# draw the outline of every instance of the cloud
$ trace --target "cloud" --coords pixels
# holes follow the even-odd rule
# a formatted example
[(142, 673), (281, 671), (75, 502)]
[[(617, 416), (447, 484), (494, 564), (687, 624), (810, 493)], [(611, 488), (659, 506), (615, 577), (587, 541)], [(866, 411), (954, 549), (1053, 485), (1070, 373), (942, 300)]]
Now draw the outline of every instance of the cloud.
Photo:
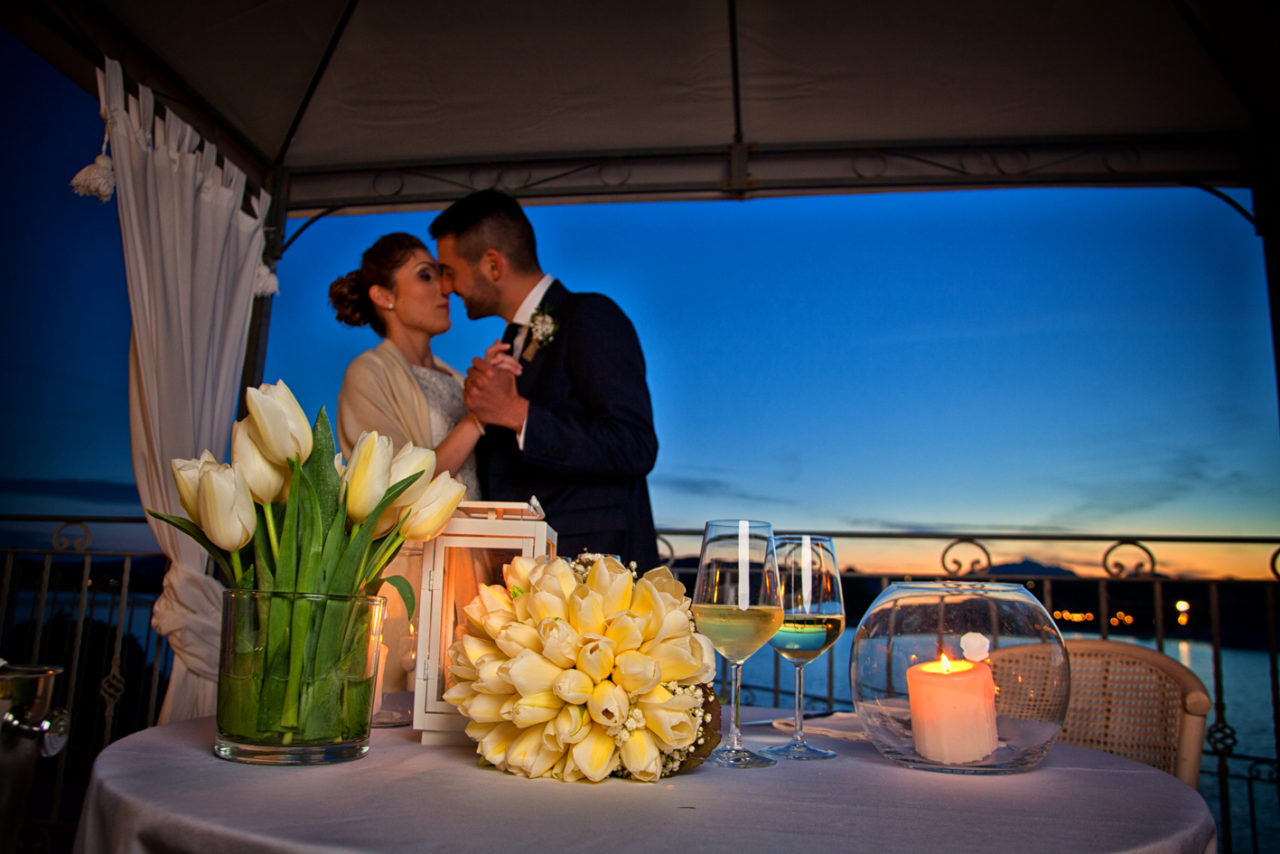
[(653, 475), (648, 478), (651, 486), (686, 495), (703, 498), (730, 499), (759, 503), (765, 503), (777, 505), (793, 505), (798, 502), (772, 493), (766, 494), (754, 493), (726, 479), (710, 476)]
[[(1061, 485), (1080, 496), (1074, 505), (1048, 517), (1047, 524), (1079, 529), (1100, 522), (1109, 524), (1123, 517), (1165, 506), (1191, 495), (1207, 492), (1252, 495), (1263, 494), (1269, 490), (1249, 474), (1238, 469), (1220, 468), (1206, 452), (1179, 448), (1153, 460), (1123, 460), (1113, 463), (1093, 478), (1065, 480)], [(1133, 472), (1126, 477), (1125, 467)]]
[(0, 493), (9, 496), (24, 496), (45, 498), (74, 499), (81, 501), (137, 505), (139, 501), (138, 491), (134, 483), (100, 480), (63, 480), (32, 478), (0, 478)]
[(987, 532), (992, 533), (1014, 533), (1043, 534), (1066, 533), (1069, 529), (1047, 525), (1003, 524), (988, 522), (977, 523), (951, 520), (943, 522), (929, 522), (900, 520), (871, 517), (846, 517), (841, 521), (854, 530), (881, 531), (900, 533), (913, 533), (928, 534), (940, 532), (975, 533)]

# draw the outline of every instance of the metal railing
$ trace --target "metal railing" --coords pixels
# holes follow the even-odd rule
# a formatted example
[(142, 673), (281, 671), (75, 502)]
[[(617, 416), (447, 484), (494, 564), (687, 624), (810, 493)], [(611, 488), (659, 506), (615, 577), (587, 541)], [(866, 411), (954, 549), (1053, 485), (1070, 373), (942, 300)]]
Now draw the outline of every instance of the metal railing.
[[(70, 736), (64, 749), (53, 758), (38, 762), (28, 801), (27, 816), (18, 850), (70, 850), (93, 760), (106, 744), (155, 723), (173, 659), (166, 640), (150, 628), (150, 610), (161, 589), (166, 560), (157, 550), (145, 548), (146, 526), (142, 518), (95, 517), (72, 520), (44, 516), (0, 517), (0, 549), (4, 560), (0, 576), (0, 656), (14, 663), (36, 663), (64, 668), (55, 681), (54, 706), (67, 708), (71, 716)], [(111, 547), (112, 539), (143, 541), (142, 549)], [(107, 542), (105, 547), (94, 547), (94, 535)]]
[[(837, 542), (850, 630), (880, 590), (899, 579), (960, 575), (1024, 584), (1052, 611), (1063, 633), (1123, 637), (1158, 648), (1201, 644), (1211, 660), (1200, 671), (1215, 701), (1207, 733), (1200, 789), (1219, 823), (1219, 847), (1223, 852), (1264, 850), (1268, 839), (1280, 837), (1280, 801), (1276, 757), (1280, 747), (1280, 670), (1277, 666), (1277, 592), (1280, 588), (1280, 537), (1119, 537), (1045, 534), (893, 533), (836, 531), (828, 532)], [(141, 518), (0, 516), (0, 658), (63, 666), (54, 701), (72, 711), (71, 737), (66, 751), (40, 764), (22, 840), (24, 850), (69, 850), (93, 758), (108, 743), (155, 722), (173, 658), (166, 641), (150, 629), (150, 609), (161, 590), (165, 564)], [(833, 654), (806, 671), (807, 704), (815, 708), (850, 708), (847, 650), (843, 661)], [(1220, 575), (1224, 553), (1235, 575), (1258, 578), (1250, 581), (1171, 578), (1156, 572), (1161, 560), (1185, 548), (1201, 549)], [(792, 669), (776, 656), (764, 664), (765, 677), (746, 686), (747, 699), (761, 705), (790, 706)], [(1022, 561), (1025, 554), (1045, 545), (1095, 549), (1095, 560), (1079, 562), (1076, 576)], [(687, 573), (695, 566), (701, 530), (670, 529), (660, 532), (661, 545), (676, 572)], [(1242, 650), (1265, 662), (1266, 676), (1236, 672), (1231, 656)], [(888, 549), (893, 556), (877, 565), (870, 554)], [(1255, 702), (1236, 700), (1245, 681)], [(129, 528), (131, 536), (111, 535)]]

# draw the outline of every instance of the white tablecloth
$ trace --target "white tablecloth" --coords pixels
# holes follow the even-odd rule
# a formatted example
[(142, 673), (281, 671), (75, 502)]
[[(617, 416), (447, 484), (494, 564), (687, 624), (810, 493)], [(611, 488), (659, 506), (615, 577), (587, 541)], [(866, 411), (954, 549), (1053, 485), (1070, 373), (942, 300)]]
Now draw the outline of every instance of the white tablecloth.
[[(266, 852), (587, 851), (607, 854), (634, 851), (728, 852), (818, 850), (916, 854), (920, 852), (1211, 852), (1216, 849), (1215, 822), (1199, 794), (1172, 776), (1128, 760), (1069, 745), (1055, 745), (1040, 766), (1029, 772), (995, 776), (956, 775), (907, 769), (883, 759), (870, 744), (811, 736), (810, 741), (841, 753), (832, 761), (781, 761), (775, 768), (734, 771), (708, 766), (651, 785), (613, 779), (597, 784), (522, 779), (478, 766), (473, 748), (422, 746), (411, 729), (375, 730), (370, 754), (360, 760), (324, 767), (263, 767), (228, 762), (213, 756), (214, 721), (203, 719), (148, 729), (111, 744), (96, 760), (75, 847), (78, 852)], [(784, 741), (787, 735), (767, 727), (745, 727), (748, 746)], [(747, 709), (743, 721), (764, 713)]]

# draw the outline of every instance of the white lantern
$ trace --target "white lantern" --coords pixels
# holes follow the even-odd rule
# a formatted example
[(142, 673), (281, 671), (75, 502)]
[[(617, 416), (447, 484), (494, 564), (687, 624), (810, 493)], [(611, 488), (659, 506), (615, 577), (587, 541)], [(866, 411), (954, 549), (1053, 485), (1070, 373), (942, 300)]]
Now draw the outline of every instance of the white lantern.
[(468, 742), (462, 731), (468, 720), (442, 698), (451, 683), (447, 670), (447, 649), (462, 633), (462, 609), (473, 599), (482, 584), (503, 584), (502, 567), (517, 555), (532, 557), (556, 554), (557, 534), (548, 524), (535, 497), (527, 504), (516, 502), (462, 502), (444, 531), (424, 547), (419, 606), (419, 625), (413, 727), (422, 731), (423, 744)]

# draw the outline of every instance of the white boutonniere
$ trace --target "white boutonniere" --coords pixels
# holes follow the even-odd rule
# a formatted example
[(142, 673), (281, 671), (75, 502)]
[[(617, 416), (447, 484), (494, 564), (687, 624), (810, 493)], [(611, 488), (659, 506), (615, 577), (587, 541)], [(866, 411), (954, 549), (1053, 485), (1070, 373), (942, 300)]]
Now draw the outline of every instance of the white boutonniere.
[(531, 360), (540, 347), (548, 345), (553, 341), (558, 328), (557, 324), (550, 314), (539, 308), (531, 316), (529, 332), (529, 340), (521, 356), (522, 360)]

